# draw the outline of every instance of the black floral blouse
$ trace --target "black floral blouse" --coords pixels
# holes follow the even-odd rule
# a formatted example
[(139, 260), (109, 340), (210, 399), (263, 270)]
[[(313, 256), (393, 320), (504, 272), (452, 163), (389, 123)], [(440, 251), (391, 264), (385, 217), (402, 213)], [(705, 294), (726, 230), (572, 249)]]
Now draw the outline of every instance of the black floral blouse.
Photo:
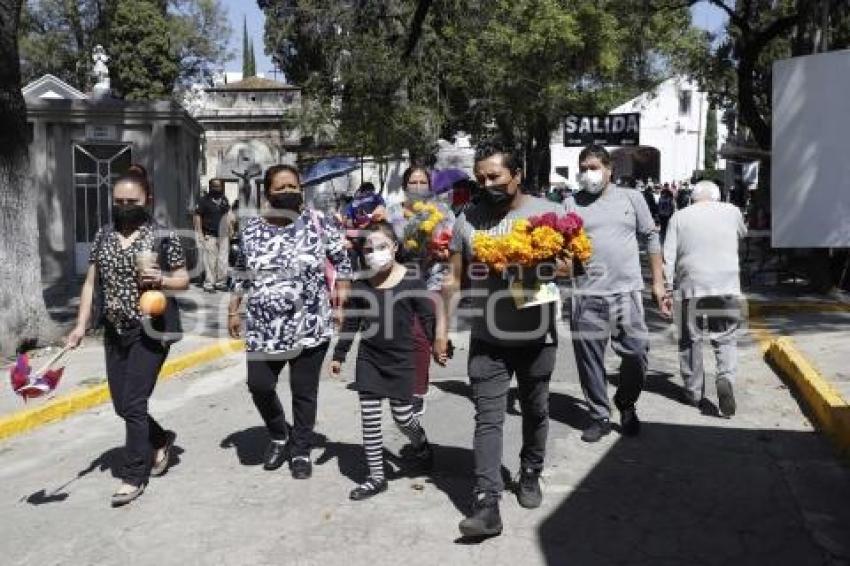
[(107, 323), (120, 334), (139, 325), (142, 315), (139, 308), (140, 289), (136, 265), (136, 255), (143, 251), (153, 251), (159, 254), (157, 237), (163, 249), (166, 265), (159, 265), (163, 272), (171, 272), (186, 265), (185, 254), (180, 240), (173, 232), (152, 224), (146, 224), (139, 228), (139, 232), (136, 238), (126, 249), (122, 248), (118, 233), (113, 230), (110, 225), (102, 227), (96, 234), (91, 246), (90, 263), (96, 266), (103, 299), (104, 313)]
[(317, 346), (329, 342), (334, 332), (329, 291), (325, 275), (326, 259), (331, 261), (340, 279), (350, 279), (351, 265), (341, 232), (329, 223), (321, 213), (306, 210), (292, 223), (283, 227), (274, 225), (259, 217), (247, 220), (240, 231), (234, 272), (231, 281), (232, 291), (247, 294), (246, 311), (246, 349), (250, 352), (280, 353)]

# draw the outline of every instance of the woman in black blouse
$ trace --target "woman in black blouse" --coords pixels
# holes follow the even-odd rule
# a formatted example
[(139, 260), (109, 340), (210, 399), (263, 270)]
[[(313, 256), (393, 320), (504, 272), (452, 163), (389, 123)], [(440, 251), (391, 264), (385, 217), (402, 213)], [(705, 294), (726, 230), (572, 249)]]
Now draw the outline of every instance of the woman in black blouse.
[[(148, 413), (148, 403), (162, 365), (169, 351), (168, 343), (142, 315), (139, 302), (143, 289), (182, 290), (188, 288), (189, 281), (183, 249), (178, 238), (152, 222), (148, 207), (151, 201), (150, 189), (146, 178), (140, 175), (128, 175), (117, 180), (113, 188), (112, 209), (112, 222), (98, 230), (91, 247), (90, 264), (80, 298), (80, 307), (76, 325), (65, 341), (68, 346), (77, 347), (84, 336), (90, 321), (96, 285), (102, 297), (102, 314), (105, 319), (104, 339), (108, 385), (116, 413), (126, 422), (126, 462), (122, 475), (124, 481), (112, 497), (112, 506), (119, 506), (130, 502), (143, 493), (150, 476), (162, 476), (168, 469), (170, 452), (175, 440), (175, 434), (162, 428)], [(152, 253), (160, 259), (139, 271), (139, 257)]]
[[(416, 373), (415, 323), (421, 327), (429, 344), (433, 343), (436, 317), (433, 300), (419, 276), (411, 277), (406, 267), (394, 260), (400, 246), (391, 224), (378, 223), (367, 237), (363, 252), (371, 275), (368, 280), (354, 281), (345, 313), (343, 328), (336, 346), (331, 367), (332, 374), (338, 375), (356, 333), (362, 328), (356, 363), (355, 380), (351, 388), (359, 392), (364, 447), (370, 476), (349, 494), (352, 500), (363, 500), (386, 490), (387, 484), (384, 474), (381, 423), (382, 399), (388, 398), (394, 420), (412, 444), (406, 448), (407, 456), (429, 469), (434, 457), (412, 403)], [(445, 364), (446, 358), (439, 358), (438, 363)]]

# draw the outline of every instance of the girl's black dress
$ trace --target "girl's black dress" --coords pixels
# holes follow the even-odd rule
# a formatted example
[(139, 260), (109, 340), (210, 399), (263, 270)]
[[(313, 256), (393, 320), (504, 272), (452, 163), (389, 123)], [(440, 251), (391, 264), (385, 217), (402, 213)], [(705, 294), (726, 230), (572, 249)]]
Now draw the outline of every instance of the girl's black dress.
[(397, 399), (408, 400), (412, 398), (415, 375), (413, 325), (414, 317), (419, 317), (429, 342), (433, 343), (435, 330), (434, 301), (420, 278), (406, 277), (394, 287), (385, 289), (376, 289), (366, 281), (356, 281), (352, 284), (350, 300), (346, 308), (343, 328), (335, 349), (333, 360), (343, 362), (357, 332), (361, 333), (355, 373), (355, 382), (349, 387), (355, 390)]

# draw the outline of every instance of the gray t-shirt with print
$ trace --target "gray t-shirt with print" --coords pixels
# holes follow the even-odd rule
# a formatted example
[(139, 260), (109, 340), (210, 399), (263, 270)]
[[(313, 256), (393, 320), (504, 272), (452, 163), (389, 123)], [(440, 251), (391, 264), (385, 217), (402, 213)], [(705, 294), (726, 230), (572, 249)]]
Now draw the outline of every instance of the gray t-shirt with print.
[(461, 254), (470, 282), (470, 288), (466, 291), (471, 297), (472, 320), (471, 339), (506, 345), (520, 345), (541, 342), (552, 343), (556, 342), (555, 323), (555, 304), (551, 303), (541, 306), (534, 306), (518, 309), (509, 289), (509, 280), (506, 276), (475, 262), (472, 245), (473, 236), (477, 231), (493, 235), (503, 235), (509, 233), (515, 221), (552, 212), (561, 215), (575, 209), (571, 198), (562, 204), (527, 195), (520, 206), (505, 213), (496, 211), (485, 203), (478, 204), (459, 216), (455, 222), (450, 251)]

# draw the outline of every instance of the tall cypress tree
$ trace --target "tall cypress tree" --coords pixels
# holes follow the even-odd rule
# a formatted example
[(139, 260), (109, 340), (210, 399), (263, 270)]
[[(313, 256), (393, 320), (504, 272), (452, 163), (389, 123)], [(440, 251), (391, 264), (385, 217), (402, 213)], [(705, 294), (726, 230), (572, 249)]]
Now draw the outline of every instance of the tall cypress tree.
[(247, 24), (247, 17), (243, 15), (243, 45), (242, 50), (243, 58), (242, 67), (243, 79), (253, 76), (251, 57), (251, 52), (252, 52), (248, 37)]
[(716, 109), (714, 103), (710, 103), (707, 114), (706, 131), (704, 142), (705, 160), (705, 170), (715, 170), (717, 159), (717, 145), (718, 141)]
[(255, 56), (253, 39), (251, 38), (249, 46), (248, 64), (248, 68), (247, 72), (244, 77), (245, 78), (256, 76), (256, 63)]

